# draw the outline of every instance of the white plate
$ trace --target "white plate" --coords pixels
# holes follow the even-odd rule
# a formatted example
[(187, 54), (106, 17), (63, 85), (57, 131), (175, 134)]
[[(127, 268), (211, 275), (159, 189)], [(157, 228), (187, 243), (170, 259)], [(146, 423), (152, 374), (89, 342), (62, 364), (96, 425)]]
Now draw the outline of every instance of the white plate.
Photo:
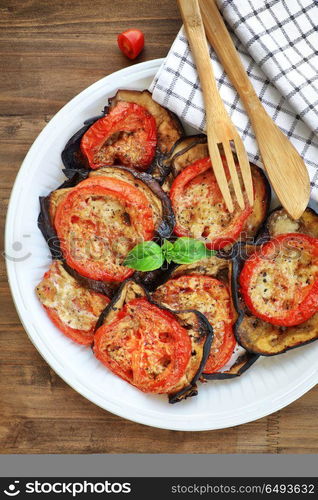
[(318, 343), (314, 343), (276, 357), (259, 359), (243, 376), (232, 380), (210, 382), (199, 387), (199, 396), (174, 405), (169, 405), (165, 396), (146, 395), (131, 386), (112, 374), (94, 358), (90, 349), (77, 345), (62, 335), (50, 321), (35, 295), (34, 288), (48, 267), (50, 260), (48, 248), (37, 226), (39, 208), (38, 197), (47, 194), (61, 182), (63, 178), (60, 154), (66, 142), (81, 126), (84, 120), (100, 113), (110, 96), (114, 95), (118, 87), (140, 89), (147, 88), (162, 60), (154, 60), (123, 69), (102, 79), (83, 91), (59, 111), (40, 134), (29, 151), (21, 167), (12, 192), (8, 211), (6, 229), (6, 248), (8, 275), (12, 293), (19, 316), (31, 340), (50, 366), (73, 388), (92, 402), (113, 413), (134, 421), (159, 428), (190, 431), (219, 429), (242, 424), (262, 417), (280, 409), (297, 399), (318, 382)]

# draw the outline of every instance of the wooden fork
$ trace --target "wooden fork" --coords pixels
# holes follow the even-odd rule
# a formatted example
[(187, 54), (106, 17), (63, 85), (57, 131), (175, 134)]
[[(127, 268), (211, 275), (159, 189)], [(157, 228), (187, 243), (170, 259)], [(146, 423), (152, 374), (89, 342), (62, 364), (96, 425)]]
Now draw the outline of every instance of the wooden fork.
[(200, 0), (199, 4), (207, 36), (217, 55), (233, 84), (240, 96), (251, 121), (258, 144), (264, 166), (272, 186), (284, 208), (292, 218), (297, 219), (301, 216), (307, 206), (310, 195), (310, 184), (308, 172), (304, 162), (290, 141), (276, 125), (265, 110), (256, 93), (250, 81), (214, 0)]
[(206, 115), (206, 130), (208, 141), (208, 147), (214, 173), (219, 187), (229, 212), (234, 212), (234, 206), (221, 156), (222, 148), (224, 153), (229, 170), (234, 190), (239, 206), (243, 209), (245, 204), (241, 186), (231, 147), (233, 145), (236, 153), (248, 201), (251, 206), (253, 205), (253, 186), (250, 165), (242, 141), (225, 108), (217, 87), (210, 59), (209, 52), (199, 6), (198, 0), (178, 0), (178, 4), (197, 69), (204, 98)]

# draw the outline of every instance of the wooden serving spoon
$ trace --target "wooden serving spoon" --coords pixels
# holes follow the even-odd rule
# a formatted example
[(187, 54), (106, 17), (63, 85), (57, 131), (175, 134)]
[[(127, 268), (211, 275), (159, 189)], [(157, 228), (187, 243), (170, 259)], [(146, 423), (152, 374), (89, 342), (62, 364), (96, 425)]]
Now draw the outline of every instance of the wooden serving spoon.
[(243, 102), (252, 124), (266, 172), (273, 188), (278, 198), (290, 216), (294, 219), (299, 219), (308, 204), (310, 195), (310, 182), (308, 172), (304, 162), (299, 154), (288, 139), (275, 124), (262, 105), (249, 79), (214, 0), (199, 0), (199, 3), (207, 37)]

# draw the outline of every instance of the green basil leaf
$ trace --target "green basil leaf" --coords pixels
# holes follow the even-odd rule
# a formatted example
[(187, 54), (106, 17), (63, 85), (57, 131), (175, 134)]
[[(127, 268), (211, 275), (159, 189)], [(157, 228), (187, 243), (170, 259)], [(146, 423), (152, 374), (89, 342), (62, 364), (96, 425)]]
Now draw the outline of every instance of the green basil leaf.
[(170, 241), (166, 240), (164, 240), (163, 244), (161, 247), (164, 257), (167, 261), (169, 264), (172, 260), (173, 251), (174, 245)]
[(151, 271), (157, 269), (161, 267), (164, 261), (164, 256), (161, 247), (156, 243), (152, 241), (147, 241), (139, 244), (134, 247), (129, 253), (125, 259), (123, 265), (130, 268), (140, 271)]
[(173, 245), (173, 249), (170, 254), (171, 258), (175, 263), (180, 264), (189, 264), (201, 260), (202, 258), (210, 256), (216, 253), (207, 249), (203, 241), (198, 240), (186, 237), (181, 237), (176, 240)]

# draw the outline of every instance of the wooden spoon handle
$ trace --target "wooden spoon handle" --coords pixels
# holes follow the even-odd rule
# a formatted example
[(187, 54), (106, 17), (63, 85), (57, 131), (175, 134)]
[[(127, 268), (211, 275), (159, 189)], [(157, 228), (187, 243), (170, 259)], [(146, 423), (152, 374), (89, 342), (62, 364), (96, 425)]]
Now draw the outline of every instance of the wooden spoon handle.
[(192, 54), (193, 54), (199, 77), (204, 99), (206, 114), (206, 128), (209, 152), (212, 162), (214, 173), (226, 205), (229, 211), (233, 213), (234, 207), (226, 176), (217, 145), (218, 141), (215, 131), (218, 126), (218, 122), (223, 122), (227, 117), (222, 100), (217, 87), (209, 54), (209, 50), (207, 42), (203, 23), (199, 6), (198, 0), (178, 0), (178, 4), (187, 34)]
[[(178, 4), (191, 49), (197, 69), (204, 98), (206, 111), (207, 121), (213, 116), (215, 121), (217, 118), (217, 113), (221, 113), (223, 105), (216, 83), (209, 55), (209, 50), (206, 38), (203, 22), (201, 16), (198, 0), (178, 0)], [(214, 106), (219, 101), (220, 106)]]
[(264, 113), (264, 109), (260, 102), (258, 97), (251, 83), (223, 20), (214, 0), (199, 0), (199, 3), (207, 37), (216, 52), (219, 59), (231, 80), (235, 86), (246, 108), (257, 108), (260, 112)]

